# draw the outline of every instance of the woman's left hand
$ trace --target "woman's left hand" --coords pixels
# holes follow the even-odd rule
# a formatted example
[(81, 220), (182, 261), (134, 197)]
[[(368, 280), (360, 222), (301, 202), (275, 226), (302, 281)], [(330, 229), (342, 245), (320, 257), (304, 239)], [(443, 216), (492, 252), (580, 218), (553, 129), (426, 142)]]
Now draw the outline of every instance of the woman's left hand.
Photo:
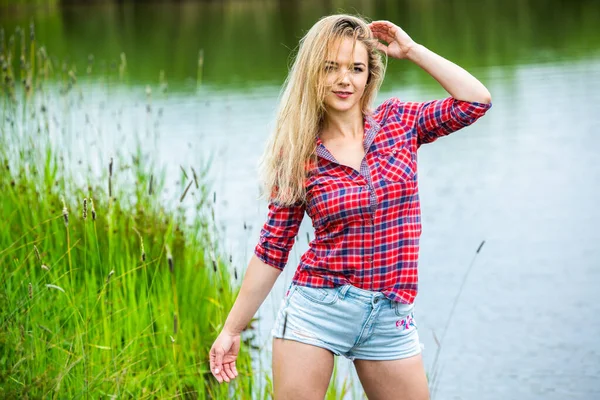
[(388, 21), (374, 21), (368, 25), (375, 37), (380, 40), (387, 42), (387, 45), (378, 42), (377, 48), (393, 58), (400, 59), (404, 59), (408, 58), (408, 53), (412, 47), (417, 44), (410, 38), (410, 36), (399, 27)]

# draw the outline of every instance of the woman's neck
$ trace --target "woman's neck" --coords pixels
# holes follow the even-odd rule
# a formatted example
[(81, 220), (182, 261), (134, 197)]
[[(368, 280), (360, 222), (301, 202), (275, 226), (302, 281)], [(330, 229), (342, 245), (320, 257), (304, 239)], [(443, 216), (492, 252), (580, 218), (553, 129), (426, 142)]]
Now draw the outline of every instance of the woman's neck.
[(364, 125), (362, 112), (360, 108), (357, 107), (344, 112), (334, 112), (328, 111), (325, 116), (320, 134), (321, 139), (326, 139), (357, 140), (362, 140), (364, 131)]

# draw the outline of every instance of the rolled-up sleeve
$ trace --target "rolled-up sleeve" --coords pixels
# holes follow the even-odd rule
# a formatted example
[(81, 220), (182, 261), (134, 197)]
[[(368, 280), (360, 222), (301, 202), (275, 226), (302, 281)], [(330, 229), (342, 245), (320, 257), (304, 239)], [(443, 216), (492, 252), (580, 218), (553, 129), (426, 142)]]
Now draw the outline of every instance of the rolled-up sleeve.
[(257, 257), (267, 264), (282, 271), (287, 262), (290, 251), (293, 245), (305, 212), (305, 207), (302, 203), (297, 203), (291, 206), (283, 206), (271, 201), (268, 207), (268, 213), (267, 220), (261, 230), (259, 241), (255, 248), (254, 252)]
[(430, 143), (434, 141), (438, 138), (447, 135), (471, 124), (484, 115), (491, 106), (491, 103), (483, 103), (458, 100), (452, 97), (420, 103), (416, 118), (416, 128), (418, 136), (418, 144)]
[(394, 114), (402, 121), (410, 125), (415, 128), (417, 135), (417, 144), (419, 145), (432, 142), (441, 137), (447, 135), (471, 124), (481, 117), (491, 108), (492, 104), (488, 103), (471, 102), (456, 99), (452, 97), (424, 102), (403, 102), (396, 98), (390, 99)]

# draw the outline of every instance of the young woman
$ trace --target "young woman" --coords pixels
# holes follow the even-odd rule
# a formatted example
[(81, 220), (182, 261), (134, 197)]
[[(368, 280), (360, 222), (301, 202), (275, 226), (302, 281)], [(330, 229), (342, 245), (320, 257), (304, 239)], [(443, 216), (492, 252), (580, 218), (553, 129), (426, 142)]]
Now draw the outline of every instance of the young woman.
[[(417, 263), (421, 229), (417, 174), (417, 148), (477, 121), (491, 106), (491, 96), (487, 89), (467, 71), (416, 43), (399, 27), (388, 21), (366, 22), (354, 16), (334, 15), (319, 20), (301, 41), (297, 56), (284, 86), (276, 126), (262, 158), (265, 193), (269, 194), (268, 216), (243, 281), (240, 293), (210, 352), (210, 369), (219, 382), (229, 382), (237, 376), (235, 362), (240, 346), (240, 334), (265, 299), (284, 267), (305, 212), (310, 216), (316, 235), (304, 254), (283, 301), (273, 328), (273, 385), (276, 399), (323, 399), (331, 378), (335, 354), (352, 359), (368, 399), (428, 399), (429, 393), (413, 311), (417, 288)], [(370, 107), (385, 76), (381, 53), (393, 58), (410, 60), (429, 73), (450, 95), (447, 99), (424, 102), (405, 102), (392, 97), (372, 111)]]

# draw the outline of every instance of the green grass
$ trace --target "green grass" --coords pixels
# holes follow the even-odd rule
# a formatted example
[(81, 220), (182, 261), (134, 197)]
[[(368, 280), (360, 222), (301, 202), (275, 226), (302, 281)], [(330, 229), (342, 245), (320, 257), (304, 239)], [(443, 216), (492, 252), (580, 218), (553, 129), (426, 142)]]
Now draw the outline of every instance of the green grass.
[[(0, 365), (0, 398), (35, 397), (123, 396), (164, 398), (192, 392), (195, 398), (220, 398), (228, 389), (218, 386), (208, 371), (208, 351), (237, 295), (237, 287), (233, 285), (229, 266), (211, 239), (214, 223), (199, 213), (213, 206), (209, 200), (197, 205), (198, 218), (186, 220), (182, 207), (172, 212), (160, 205), (155, 194), (149, 194), (145, 183), (158, 174), (146, 171), (134, 157), (132, 177), (115, 162), (112, 183), (113, 196), (109, 197), (105, 185), (91, 185), (86, 189), (60, 190), (68, 176), (59, 174), (60, 158), (52, 151), (25, 150), (16, 157), (5, 150), (16, 147), (3, 141), (0, 154), (1, 173), (0, 242)], [(233, 386), (237, 392), (250, 393), (254, 381), (246, 346), (242, 351), (238, 365), (240, 375)], [(136, 181), (134, 188), (120, 182)], [(155, 193), (162, 189), (154, 178)]]
[[(229, 398), (229, 392), (240, 398), (249, 398), (256, 393), (270, 388), (257, 388), (249, 354), (253, 329), (247, 329), (238, 363), (239, 376), (232, 385), (219, 385), (209, 371), (208, 352), (237, 296), (239, 283), (233, 277), (232, 266), (217, 244), (213, 205), (204, 181), (209, 167), (195, 168), (187, 167), (188, 177), (172, 177), (183, 186), (194, 185), (167, 205), (160, 197), (167, 179), (164, 173), (140, 147), (134, 153), (118, 153), (104, 169), (103, 176), (95, 176), (82, 167), (85, 183), (76, 177), (83, 174), (73, 163), (75, 158), (61, 138), (49, 139), (52, 123), (61, 125), (54, 132), (68, 137), (72, 130), (66, 122), (81, 109), (82, 96), (74, 72), (66, 68), (50, 82), (47, 72), (57, 70), (43, 49), (36, 51), (33, 39), (27, 47), (13, 43), (3, 46), (2, 58), (7, 66), (1, 73), (2, 82), (0, 136), (0, 224), (0, 398), (67, 398), (117, 396), (140, 398)], [(18, 57), (19, 47), (26, 64), (18, 79), (12, 72), (10, 59)]]

